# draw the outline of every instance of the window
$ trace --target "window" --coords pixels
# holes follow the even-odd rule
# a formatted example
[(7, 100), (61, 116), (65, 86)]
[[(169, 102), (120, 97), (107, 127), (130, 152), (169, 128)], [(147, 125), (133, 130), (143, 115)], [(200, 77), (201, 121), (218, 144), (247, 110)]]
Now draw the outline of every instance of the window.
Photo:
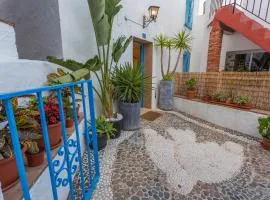
[(235, 52), (227, 52), (226, 59), (225, 71), (234, 71), (243, 72), (248, 71), (252, 72), (261, 71), (269, 71), (270, 69), (270, 55), (268, 52), (258, 51), (239, 51)]
[(190, 29), (192, 29), (193, 18), (193, 14), (194, 0), (186, 0), (186, 7), (185, 22), (185, 26)]
[(189, 72), (190, 68), (190, 57), (191, 55), (189, 51), (185, 51), (183, 55), (183, 72)]

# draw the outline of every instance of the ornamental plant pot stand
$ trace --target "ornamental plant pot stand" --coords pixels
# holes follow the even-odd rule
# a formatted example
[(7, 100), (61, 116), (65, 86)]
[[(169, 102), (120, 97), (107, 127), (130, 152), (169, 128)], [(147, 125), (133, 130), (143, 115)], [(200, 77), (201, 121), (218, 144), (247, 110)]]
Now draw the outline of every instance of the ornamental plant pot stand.
[(168, 110), (173, 110), (174, 102), (174, 85), (173, 81), (166, 81), (162, 80), (161, 82), (160, 80), (159, 93), (159, 108), (163, 110), (170, 111)]
[[(59, 123), (52, 125), (48, 125), (48, 132), (50, 144), (51, 149), (55, 149), (55, 148), (59, 147), (62, 141), (61, 136), (62, 138), (62, 131), (61, 122), (57, 122)], [(45, 149), (45, 145), (43, 137), (40, 139), (35, 140), (38, 144), (38, 145), (41, 149)]]

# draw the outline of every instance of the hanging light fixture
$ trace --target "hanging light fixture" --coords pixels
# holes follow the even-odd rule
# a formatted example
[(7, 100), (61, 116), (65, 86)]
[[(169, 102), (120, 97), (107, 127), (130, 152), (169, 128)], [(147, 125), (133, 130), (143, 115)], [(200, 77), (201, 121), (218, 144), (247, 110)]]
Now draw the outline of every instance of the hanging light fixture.
[(161, 7), (157, 6), (150, 6), (148, 9), (149, 13), (149, 17), (143, 16), (143, 28), (146, 28), (150, 23), (154, 21), (155, 23), (158, 15), (159, 9)]

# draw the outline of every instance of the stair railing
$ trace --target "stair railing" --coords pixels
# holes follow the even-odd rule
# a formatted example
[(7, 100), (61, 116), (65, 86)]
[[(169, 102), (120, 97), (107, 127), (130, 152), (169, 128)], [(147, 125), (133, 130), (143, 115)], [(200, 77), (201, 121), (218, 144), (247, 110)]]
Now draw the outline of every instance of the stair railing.
[(235, 13), (235, 9), (238, 8), (251, 14), (261, 20), (269, 24), (270, 24), (270, 0), (211, 0), (211, 2), (209, 18), (214, 15), (214, 14), (218, 8), (225, 6), (232, 5), (233, 7), (233, 13)]

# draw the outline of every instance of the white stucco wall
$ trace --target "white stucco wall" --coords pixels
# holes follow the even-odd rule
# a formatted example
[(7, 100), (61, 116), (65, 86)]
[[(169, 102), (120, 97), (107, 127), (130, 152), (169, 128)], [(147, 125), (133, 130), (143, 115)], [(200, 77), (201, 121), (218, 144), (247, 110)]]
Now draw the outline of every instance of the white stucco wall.
[[(186, 1), (172, 0), (168, 3), (167, 1), (161, 0), (152, 1), (144, 0), (137, 1), (135, 4), (133, 0), (123, 0), (122, 2), (123, 8), (116, 18), (113, 29), (113, 38), (116, 38), (122, 34), (128, 36), (132, 35), (142, 39), (142, 33), (146, 33), (146, 40), (153, 42), (153, 39), (157, 34), (162, 33), (172, 37), (178, 32), (184, 28), (185, 9)], [(76, 1), (70, 0), (59, 0), (60, 18), (61, 23), (62, 41), (64, 58), (72, 58), (81, 61), (85, 61), (97, 54), (94, 34), (87, 2), (87, 0), (80, 0)], [(160, 6), (160, 10), (157, 21), (156, 23), (151, 23), (145, 30), (139, 25), (125, 20), (125, 17), (142, 24), (143, 14), (148, 15), (148, 7), (151, 5), (156, 5)], [(153, 71), (154, 83), (153, 87), (157, 88), (157, 82), (161, 79), (160, 70), (159, 52), (158, 48), (153, 48)], [(123, 56), (121, 62), (131, 62), (133, 58), (133, 49), (131, 44)], [(155, 92), (157, 89), (153, 89), (152, 107), (156, 109), (157, 102)], [(173, 52), (172, 63), (174, 65), (176, 58), (176, 54)], [(198, 10), (199, 1), (195, 1), (195, 9)], [(164, 63), (167, 66), (167, 57), (165, 54)], [(182, 64), (182, 59), (181, 61), (178, 70), (181, 70)], [(95, 78), (94, 81), (96, 83)]]
[(257, 45), (239, 33), (237, 32), (236, 32), (231, 35), (228, 35), (224, 34), (223, 36), (223, 40), (221, 53), (220, 66), (220, 70), (223, 70), (225, 67), (226, 57), (226, 53), (230, 51), (235, 51), (254, 50), (261, 50), (261, 48)]
[(0, 61), (18, 59), (18, 55), (16, 46), (15, 33), (13, 26), (11, 26), (7, 24), (0, 21)]
[(258, 123), (258, 117), (267, 117), (264, 115), (247, 111), (230, 108), (222, 106), (193, 101), (188, 100), (176, 97), (174, 99), (174, 105), (175, 109), (184, 112), (202, 119), (217, 125), (234, 130), (238, 131), (245, 134), (255, 137), (261, 137), (257, 129)]

